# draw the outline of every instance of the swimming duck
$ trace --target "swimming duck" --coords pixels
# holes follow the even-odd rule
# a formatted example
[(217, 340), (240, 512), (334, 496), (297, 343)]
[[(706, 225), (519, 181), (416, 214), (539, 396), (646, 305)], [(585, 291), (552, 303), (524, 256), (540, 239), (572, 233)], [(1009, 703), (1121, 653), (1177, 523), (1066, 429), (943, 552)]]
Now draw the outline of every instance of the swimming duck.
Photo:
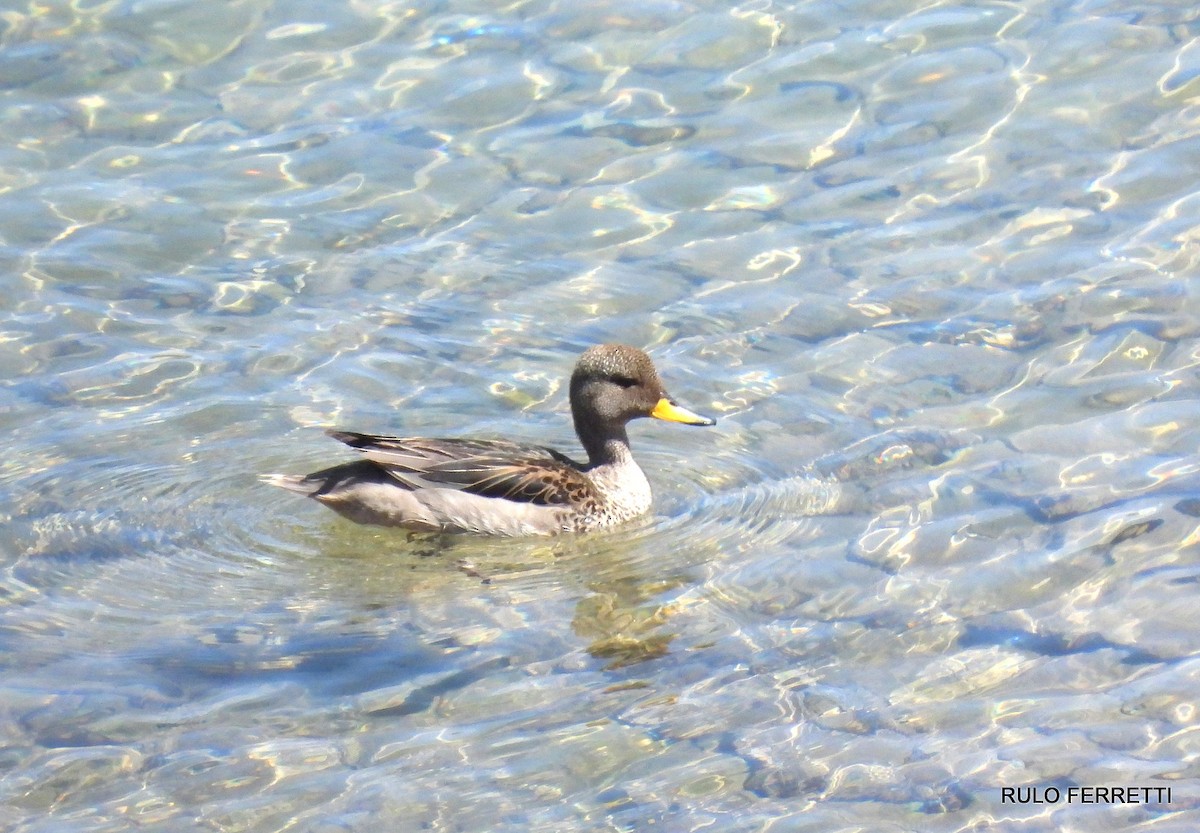
[(587, 349), (578, 360), (570, 380), (570, 402), (576, 433), (589, 458), (585, 465), (543, 446), (493, 440), (404, 438), (331, 430), (326, 433), (360, 452), (363, 459), (304, 475), (264, 475), (266, 482), (313, 498), (355, 522), (429, 531), (505, 535), (546, 535), (612, 526), (647, 512), (651, 504), (650, 485), (631, 453), (625, 425), (634, 418), (649, 417), (690, 425), (710, 426), (716, 422), (680, 406), (669, 397), (648, 355), (640, 349), (620, 344), (603, 344)]

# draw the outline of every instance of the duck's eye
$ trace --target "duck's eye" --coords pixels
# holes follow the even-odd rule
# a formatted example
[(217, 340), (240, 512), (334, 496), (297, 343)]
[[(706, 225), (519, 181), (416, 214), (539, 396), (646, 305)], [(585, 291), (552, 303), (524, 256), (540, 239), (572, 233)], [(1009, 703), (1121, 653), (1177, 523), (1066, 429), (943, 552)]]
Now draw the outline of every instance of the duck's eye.
[(623, 388), (630, 388), (638, 384), (637, 380), (631, 377), (625, 376), (612, 376), (612, 381)]

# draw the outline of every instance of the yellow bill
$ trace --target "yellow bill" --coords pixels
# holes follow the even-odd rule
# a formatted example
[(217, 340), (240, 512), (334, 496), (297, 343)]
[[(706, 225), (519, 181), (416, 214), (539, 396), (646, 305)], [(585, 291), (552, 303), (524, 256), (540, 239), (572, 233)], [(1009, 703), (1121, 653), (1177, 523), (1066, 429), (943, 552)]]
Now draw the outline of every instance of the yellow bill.
[(715, 425), (715, 420), (695, 413), (678, 405), (664, 396), (657, 403), (650, 415), (655, 418), (663, 420), (691, 425), (706, 426)]

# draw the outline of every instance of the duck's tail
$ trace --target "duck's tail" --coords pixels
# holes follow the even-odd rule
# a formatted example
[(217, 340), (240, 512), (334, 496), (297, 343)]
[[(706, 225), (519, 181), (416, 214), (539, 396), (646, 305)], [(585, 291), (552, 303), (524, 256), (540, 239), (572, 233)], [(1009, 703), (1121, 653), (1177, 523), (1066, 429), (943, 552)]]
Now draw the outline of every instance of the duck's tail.
[(319, 480), (315, 481), (305, 476), (272, 473), (259, 475), (259, 481), (310, 497), (320, 490), (324, 483)]

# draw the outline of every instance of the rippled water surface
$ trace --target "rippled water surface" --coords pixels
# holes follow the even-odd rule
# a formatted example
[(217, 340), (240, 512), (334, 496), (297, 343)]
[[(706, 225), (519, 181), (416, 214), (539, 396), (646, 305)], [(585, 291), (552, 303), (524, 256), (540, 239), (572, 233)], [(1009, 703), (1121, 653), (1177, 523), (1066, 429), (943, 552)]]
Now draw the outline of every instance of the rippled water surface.
[[(462, 2), (20, 1), (0, 11), (0, 828), (11, 831), (726, 831), (1193, 830), (1200, 801), (1200, 464), (1197, 388), (1200, 378), (1200, 13), (1193, 3), (1098, 0), (955, 3)], [(349, 457), (320, 430), (332, 426), (405, 434), (510, 436), (576, 450), (563, 381), (582, 348), (613, 339), (648, 348), (678, 400), (720, 418), (712, 430), (637, 422), (630, 433), (656, 492), (655, 515), (612, 532), (550, 540), (437, 540), (355, 525), (256, 479), (261, 471), (305, 472)], [(1172, 787), (1171, 799), (1133, 804), (1005, 803), (1002, 787)]]

